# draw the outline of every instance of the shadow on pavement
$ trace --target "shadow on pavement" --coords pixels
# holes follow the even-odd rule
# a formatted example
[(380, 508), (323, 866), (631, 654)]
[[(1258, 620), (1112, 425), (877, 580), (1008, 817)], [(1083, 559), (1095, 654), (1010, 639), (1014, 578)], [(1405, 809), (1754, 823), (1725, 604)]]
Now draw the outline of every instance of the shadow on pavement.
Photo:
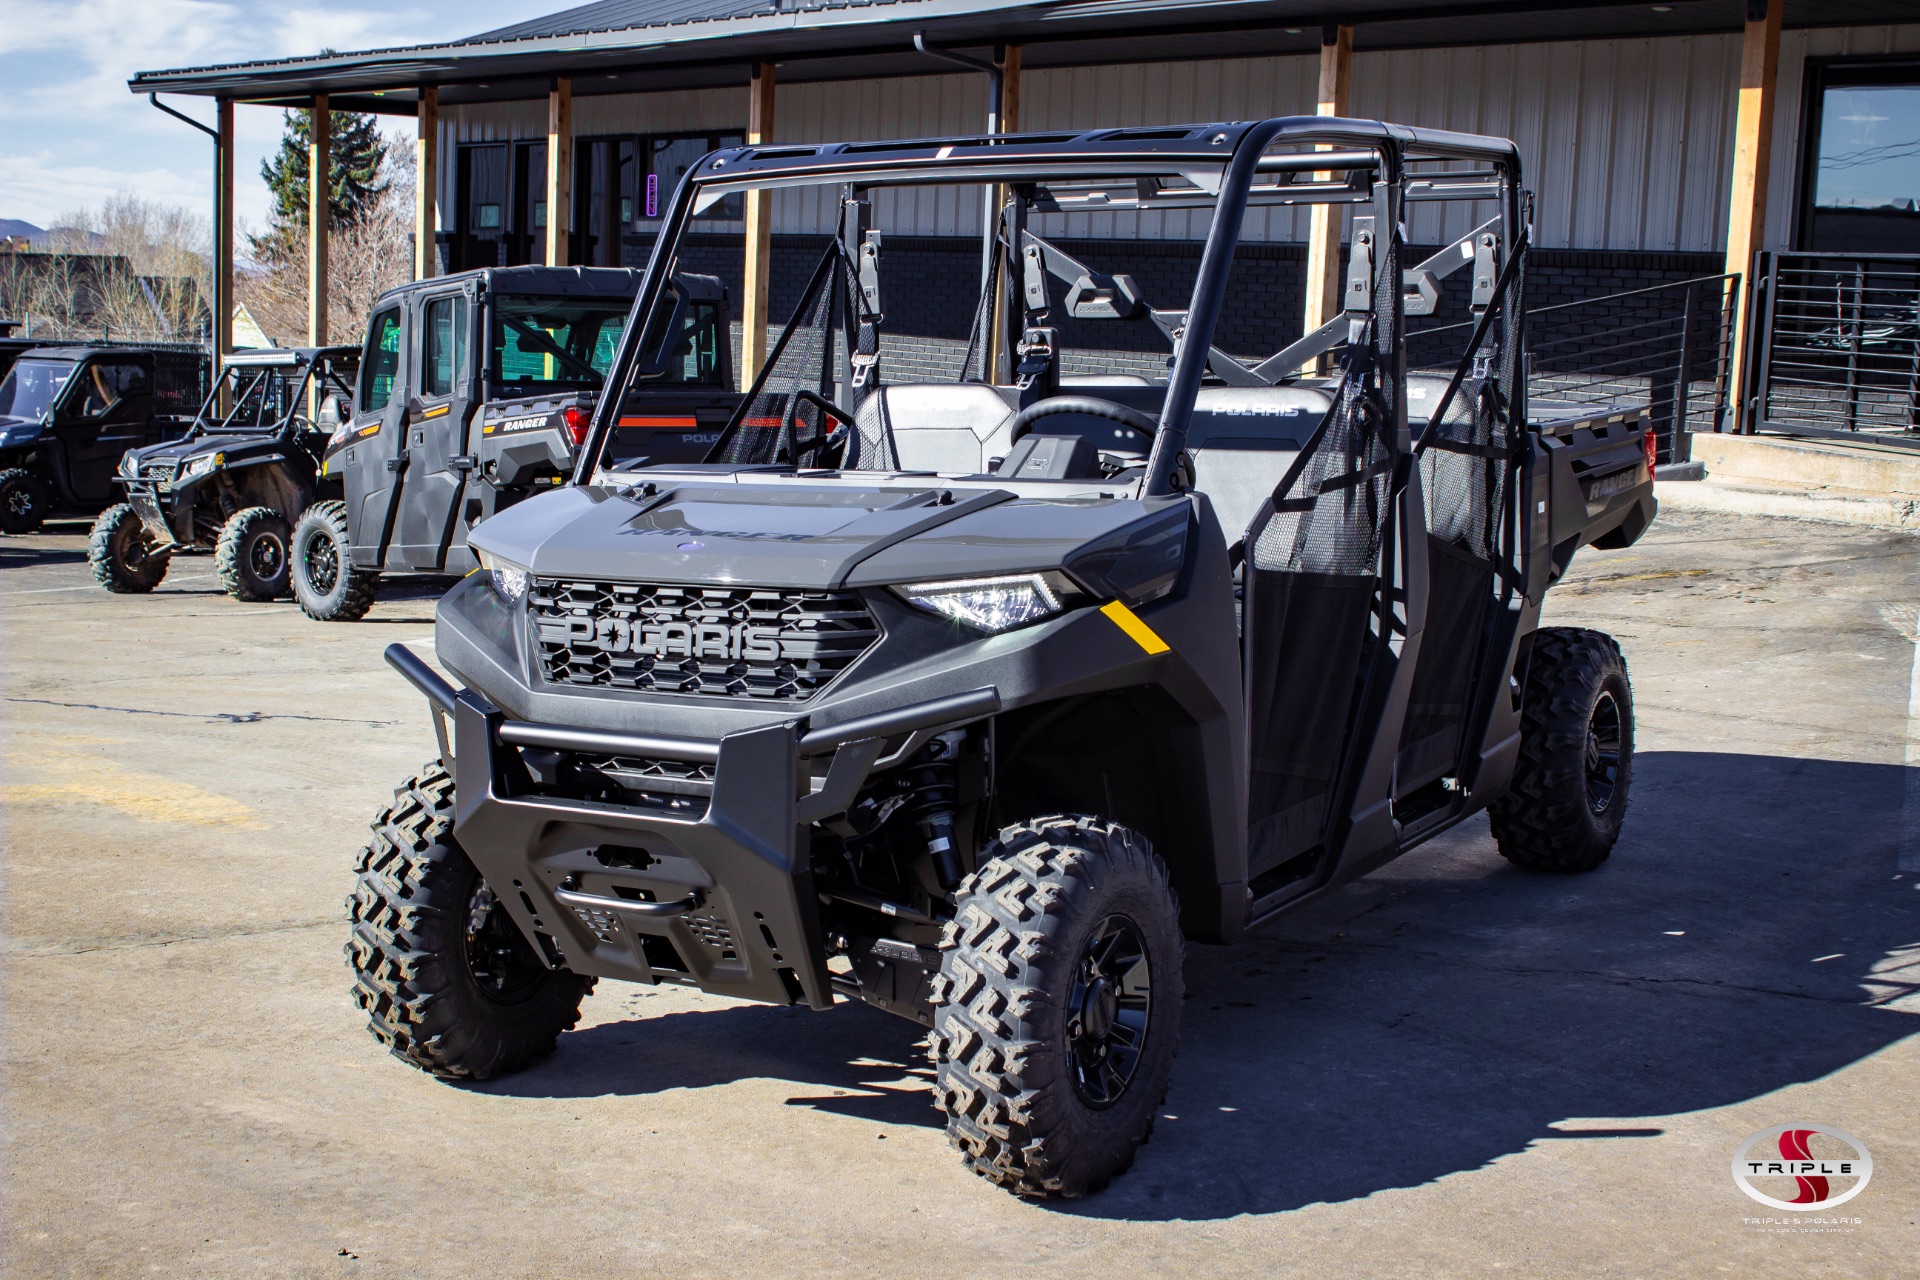
[[(1638, 758), (1632, 812), (1612, 862), (1590, 876), (1560, 877), (1519, 872), (1498, 858), (1481, 818), (1233, 947), (1190, 946), (1181, 1052), (1157, 1131), (1131, 1172), (1101, 1196), (1051, 1206), (1065, 1213), (1116, 1219), (1213, 1219), (1343, 1201), (1480, 1167), (1539, 1141), (1632, 1142), (1662, 1130), (1633, 1120), (1734, 1104), (1834, 1072), (1920, 1029), (1920, 1022), (1884, 1005), (1920, 980), (1920, 877), (1898, 869), (1903, 767), (1712, 753), (1646, 752)], [(803, 1081), (846, 1093), (790, 1101), (887, 1123), (938, 1124), (927, 1092), (900, 1079), (909, 1068), (925, 1081), (917, 1027), (861, 1007), (821, 1017), (796, 1009), (731, 1006), (604, 1025), (566, 1036), (554, 1060), (487, 1091), (528, 1096), (643, 1094), (758, 1077)], [(1867, 980), (1893, 956), (1908, 967)]]

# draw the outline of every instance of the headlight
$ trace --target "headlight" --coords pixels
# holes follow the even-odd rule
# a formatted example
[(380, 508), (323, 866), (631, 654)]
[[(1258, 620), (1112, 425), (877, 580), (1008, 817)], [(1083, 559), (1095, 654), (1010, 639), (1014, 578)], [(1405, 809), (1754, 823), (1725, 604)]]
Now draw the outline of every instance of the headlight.
[(504, 560), (486, 551), (478, 551), (478, 557), (484, 570), (488, 573), (492, 586), (499, 595), (510, 603), (518, 603), (525, 598), (529, 584), (529, 571), (523, 567)]
[(1078, 592), (1061, 573), (1047, 572), (903, 585), (894, 589), (913, 605), (993, 635), (1061, 612)]
[(223, 451), (210, 454), (204, 454), (191, 459), (186, 464), (180, 474), (181, 479), (190, 478), (204, 473), (224, 463), (225, 457)]
[[(128, 478), (137, 478), (139, 470), (139, 463), (134, 453), (130, 451), (123, 455), (118, 469), (120, 474)], [(0, 430), (0, 439), (4, 439), (5, 432)]]

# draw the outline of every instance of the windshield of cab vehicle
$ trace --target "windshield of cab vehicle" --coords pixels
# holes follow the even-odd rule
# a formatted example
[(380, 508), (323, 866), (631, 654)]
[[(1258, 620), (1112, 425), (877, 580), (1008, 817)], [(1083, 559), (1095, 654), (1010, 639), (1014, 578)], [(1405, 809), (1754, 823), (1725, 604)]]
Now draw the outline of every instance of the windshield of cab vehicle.
[(72, 361), (24, 359), (17, 361), (0, 384), (0, 415), (28, 419), (38, 419), (53, 403), (71, 375), (76, 363)]
[(492, 385), (496, 397), (514, 397), (599, 388), (612, 361), (627, 318), (629, 303), (615, 299), (548, 298), (520, 295), (496, 295), (491, 299)]

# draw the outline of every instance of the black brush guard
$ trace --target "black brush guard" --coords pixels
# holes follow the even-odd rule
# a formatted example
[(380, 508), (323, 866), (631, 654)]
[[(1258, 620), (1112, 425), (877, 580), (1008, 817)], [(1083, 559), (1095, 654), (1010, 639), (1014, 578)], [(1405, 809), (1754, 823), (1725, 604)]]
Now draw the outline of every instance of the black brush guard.
[[(997, 691), (984, 688), (814, 730), (803, 717), (709, 741), (511, 721), (473, 690), (456, 690), (411, 651), (396, 643), (386, 650), (387, 661), (433, 703), (442, 759), (455, 780), (455, 833), (461, 846), (547, 964), (579, 973), (646, 983), (669, 981), (748, 1000), (828, 1008), (834, 994), (808, 857), (808, 827), (847, 808), (871, 773), (908, 757), (935, 732), (993, 714), (1001, 706)], [(522, 749), (669, 760), (713, 766), (711, 799), (703, 816), (685, 816), (541, 792)]]

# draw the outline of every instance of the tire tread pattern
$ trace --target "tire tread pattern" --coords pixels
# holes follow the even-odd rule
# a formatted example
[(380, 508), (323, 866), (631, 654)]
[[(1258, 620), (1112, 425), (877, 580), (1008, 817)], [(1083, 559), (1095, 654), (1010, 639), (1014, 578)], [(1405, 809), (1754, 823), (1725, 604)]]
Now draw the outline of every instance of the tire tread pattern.
[[(295, 596), (303, 612), (317, 621), (356, 621), (365, 616), (375, 602), (379, 584), (379, 574), (353, 568), (350, 562), (346, 505), (342, 500), (333, 499), (312, 504), (298, 524), (290, 541), (290, 572)], [(305, 532), (311, 525), (324, 522), (339, 559), (339, 571), (347, 583), (336, 604), (332, 606), (303, 579)]]
[[(252, 576), (243, 562), (250, 534), (266, 520), (278, 521), (285, 529), (286, 519), (270, 507), (256, 506), (237, 511), (221, 528), (215, 551), (215, 569), (223, 589), (235, 599), (248, 602), (261, 602), (273, 600), (280, 593), (264, 593), (255, 587)], [(292, 538), (283, 531), (284, 545), (290, 548)]]
[[(130, 504), (122, 503), (109, 508), (98, 517), (89, 534), (87, 552), (89, 568), (96, 583), (109, 592), (119, 594), (149, 594), (165, 576), (171, 560), (170, 551), (150, 551), (144, 572), (134, 570), (123, 564), (116, 554), (114, 544), (125, 521), (142, 522)], [(144, 527), (139, 535), (145, 537)]]
[(1610, 832), (1601, 832), (1587, 808), (1585, 770), (1567, 762), (1583, 760), (1592, 702), (1600, 685), (1616, 674), (1623, 688), (1627, 686), (1627, 666), (1616, 641), (1605, 633), (1587, 629), (1552, 627), (1538, 630), (1530, 655), (1522, 714), (1520, 752), (1509, 791), (1489, 807), (1491, 827), (1501, 855), (1518, 866), (1553, 872), (1592, 871), (1607, 860), (1630, 799), (1632, 714), (1630, 691), (1620, 699), (1625, 748)]
[(395, 1056), (439, 1078), (483, 1080), (525, 1068), (553, 1051), (560, 1033), (577, 1024), (582, 1000), (596, 980), (559, 970), (533, 1003), (540, 1005), (505, 1029), (480, 1026), (461, 1013), (472, 981), (463, 971), (467, 902), (478, 875), (453, 839), (453, 777), (436, 761), (396, 789), (393, 801), (372, 823), (373, 836), (356, 861), (356, 885), (345, 903), (353, 927), (344, 951), (354, 975), (354, 999), (368, 1017), (370, 1031)]
[[(1173, 1053), (1148, 1050), (1132, 1087), (1151, 1090), (1151, 1102), (1138, 1133), (1110, 1135), (1104, 1151), (1074, 1150), (1075, 1139), (1060, 1123), (1064, 1109), (1078, 1107), (1066, 1051), (1063, 1000), (1077, 960), (1062, 934), (1073, 923), (1061, 906), (1111, 880), (1131, 880), (1162, 896), (1173, 921), (1178, 910), (1164, 867), (1143, 836), (1099, 818), (1058, 814), (1008, 826), (959, 888), (957, 914), (944, 930), (941, 967), (931, 993), (936, 1013), (929, 1054), (936, 1073), (936, 1103), (947, 1116), (948, 1135), (968, 1166), (992, 1183), (1022, 1196), (1076, 1196), (1101, 1189), (1131, 1165), (1138, 1147), (1146, 1142), (1166, 1091)], [(1148, 1034), (1166, 1045), (1177, 1039), (1183, 946), (1177, 926), (1172, 926), (1170, 962), (1155, 964), (1153, 1023)]]

